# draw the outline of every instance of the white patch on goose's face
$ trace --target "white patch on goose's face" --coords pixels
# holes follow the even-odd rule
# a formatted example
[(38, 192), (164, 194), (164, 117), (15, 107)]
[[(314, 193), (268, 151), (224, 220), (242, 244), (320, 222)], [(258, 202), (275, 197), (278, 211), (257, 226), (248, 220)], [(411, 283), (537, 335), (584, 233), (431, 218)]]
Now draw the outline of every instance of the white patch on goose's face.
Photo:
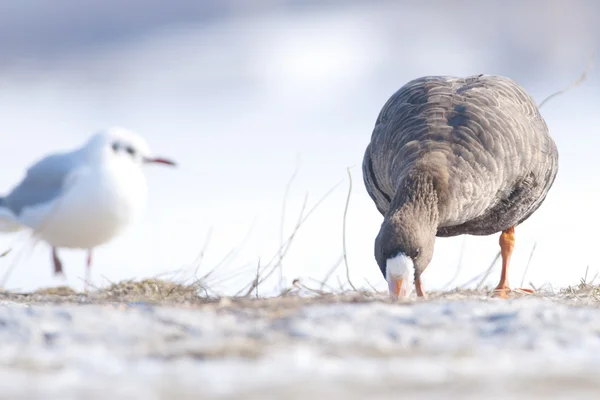
[(396, 256), (387, 260), (386, 263), (386, 279), (388, 283), (389, 293), (393, 298), (408, 297), (411, 293), (414, 285), (415, 271), (413, 260), (409, 257), (402, 253), (401, 253)]

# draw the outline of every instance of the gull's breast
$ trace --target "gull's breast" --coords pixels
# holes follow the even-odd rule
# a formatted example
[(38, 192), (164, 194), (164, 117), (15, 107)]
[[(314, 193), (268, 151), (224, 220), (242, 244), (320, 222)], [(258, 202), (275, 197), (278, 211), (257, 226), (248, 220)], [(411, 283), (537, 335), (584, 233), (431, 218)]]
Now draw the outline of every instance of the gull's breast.
[(41, 205), (35, 212), (41, 216), (39, 225), (35, 228), (36, 235), (54, 247), (81, 248), (89, 249), (104, 244), (119, 234), (137, 217), (144, 205), (147, 197), (147, 188), (145, 178), (140, 168), (135, 165), (111, 165), (94, 169), (88, 168), (80, 170), (66, 185), (64, 194), (52, 202)]

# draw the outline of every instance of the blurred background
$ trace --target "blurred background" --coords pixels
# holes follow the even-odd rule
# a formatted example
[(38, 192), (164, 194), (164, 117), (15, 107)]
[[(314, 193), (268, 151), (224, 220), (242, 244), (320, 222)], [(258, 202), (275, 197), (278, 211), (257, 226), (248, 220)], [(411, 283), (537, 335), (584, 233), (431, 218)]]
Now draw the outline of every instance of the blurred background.
[[(120, 237), (96, 250), (92, 273), (94, 285), (179, 271), (179, 279), (203, 274), (222, 263), (211, 279), (215, 289), (227, 294), (235, 293), (254, 276), (258, 265), (267, 265), (294, 228), (307, 195), (307, 211), (334, 187), (301, 227), (283, 261), (281, 274), (266, 284), (264, 294), (299, 277), (314, 287), (336, 264), (328, 283), (337, 287), (345, 278), (342, 256), (342, 223), (348, 187), (347, 167), (352, 172), (353, 186), (347, 217), (347, 246), (351, 277), (356, 286), (387, 288), (373, 257), (373, 243), (382, 219), (368, 196), (362, 182), (361, 163), (377, 114), (390, 95), (406, 82), (422, 75), (502, 74), (517, 80), (538, 102), (575, 81), (583, 71), (600, 36), (600, 3), (596, 1), (422, 1), (202, 0), (155, 1), (0, 0), (0, 192), (7, 192), (21, 179), (27, 166), (48, 152), (79, 147), (94, 130), (120, 124), (145, 136), (156, 153), (178, 160), (179, 169), (148, 168), (150, 199), (143, 216)], [(598, 249), (600, 145), (600, 74), (594, 68), (582, 85), (551, 101), (541, 109), (560, 151), (560, 172), (543, 208), (516, 230), (517, 240), (510, 276), (512, 285), (519, 285), (535, 243), (536, 247), (524, 282), (557, 287), (578, 283), (588, 269), (588, 279), (600, 271)], [(437, 239), (435, 257), (423, 277), (427, 290), (460, 285), (487, 269), (498, 250), (498, 236)], [(52, 277), (50, 248), (40, 243), (29, 257), (18, 262), (6, 288), (18, 290), (65, 284), (82, 289), (86, 252), (61, 250), (67, 280)], [(0, 275), (10, 268), (26, 245), (15, 236), (0, 236), (0, 253), (14, 245), (14, 251), (0, 260)], [(487, 280), (491, 286), (498, 283), (499, 265)]]

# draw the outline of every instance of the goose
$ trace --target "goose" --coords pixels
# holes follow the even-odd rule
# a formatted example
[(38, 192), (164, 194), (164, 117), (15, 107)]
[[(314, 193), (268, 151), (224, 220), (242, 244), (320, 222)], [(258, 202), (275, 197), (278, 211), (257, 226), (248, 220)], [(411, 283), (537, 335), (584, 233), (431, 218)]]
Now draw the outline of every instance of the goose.
[[(515, 227), (527, 220), (542, 204), (554, 182), (558, 169), (558, 150), (532, 97), (511, 78), (481, 74), (467, 77), (445, 76), (424, 76), (408, 82), (391, 96), (380, 111), (364, 155), (362, 166), (364, 184), (383, 220), (374, 244), (375, 259), (387, 283), (390, 295), (395, 298), (408, 298), (414, 287), (418, 297), (425, 297), (421, 276), (432, 259), (436, 237), (451, 237), (459, 235), (490, 235), (498, 233), (502, 265), (500, 280), (494, 291), (494, 296), (505, 298), (512, 292), (508, 279), (509, 264), (515, 244)], [(520, 289), (532, 293), (531, 289)]]

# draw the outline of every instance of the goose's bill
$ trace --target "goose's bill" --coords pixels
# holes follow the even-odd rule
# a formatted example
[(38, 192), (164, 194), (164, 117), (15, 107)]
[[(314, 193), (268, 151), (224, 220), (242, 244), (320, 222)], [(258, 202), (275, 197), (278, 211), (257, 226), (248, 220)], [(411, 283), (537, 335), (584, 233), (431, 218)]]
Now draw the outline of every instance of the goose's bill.
[(146, 164), (153, 163), (167, 165), (171, 166), (175, 166), (177, 165), (174, 161), (161, 157), (150, 157), (144, 159), (144, 163), (148, 163)]
[(406, 291), (403, 286), (403, 279), (399, 279), (395, 281), (396, 286), (395, 291), (396, 297), (405, 296), (406, 296)]
[(407, 286), (408, 281), (403, 278), (398, 278), (393, 280), (389, 283), (390, 295), (394, 298), (406, 298), (409, 294)]

